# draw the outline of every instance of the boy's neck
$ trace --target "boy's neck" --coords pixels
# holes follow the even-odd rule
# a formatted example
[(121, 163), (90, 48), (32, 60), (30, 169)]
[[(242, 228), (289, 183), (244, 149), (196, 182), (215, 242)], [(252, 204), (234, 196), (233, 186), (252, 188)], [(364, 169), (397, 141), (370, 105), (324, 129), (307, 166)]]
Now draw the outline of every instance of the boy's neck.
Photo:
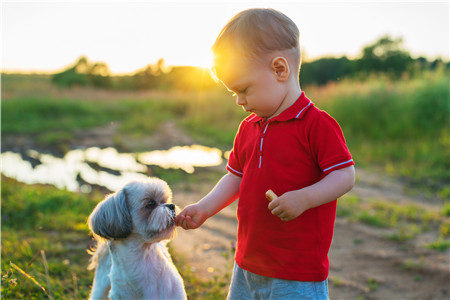
[(287, 92), (283, 100), (278, 108), (275, 112), (274, 114), (265, 118), (267, 120), (269, 120), (279, 115), (284, 111), (291, 106), (297, 101), (300, 96), (302, 92), (300, 87), (297, 83), (296, 85), (292, 85), (292, 86)]

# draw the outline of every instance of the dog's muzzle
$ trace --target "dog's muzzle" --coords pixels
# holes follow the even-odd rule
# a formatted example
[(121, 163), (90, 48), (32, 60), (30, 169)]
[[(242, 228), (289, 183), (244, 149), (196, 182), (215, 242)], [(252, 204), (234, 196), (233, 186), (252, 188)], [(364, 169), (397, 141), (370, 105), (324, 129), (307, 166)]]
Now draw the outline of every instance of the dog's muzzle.
[(170, 210), (175, 211), (175, 205), (173, 204), (166, 204), (164, 205), (170, 209)]
[(172, 218), (172, 222), (173, 220), (176, 216), (176, 208), (174, 204), (166, 204), (163, 206), (167, 207), (170, 211), (170, 214)]

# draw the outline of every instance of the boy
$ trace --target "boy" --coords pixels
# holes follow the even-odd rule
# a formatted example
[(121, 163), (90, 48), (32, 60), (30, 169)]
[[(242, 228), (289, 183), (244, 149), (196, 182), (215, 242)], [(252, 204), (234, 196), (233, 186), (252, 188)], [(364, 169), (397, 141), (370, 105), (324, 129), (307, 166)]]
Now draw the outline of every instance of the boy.
[[(237, 104), (252, 114), (242, 122), (237, 133), (227, 167), (228, 172), (218, 183), (211, 192), (198, 202), (188, 206), (176, 217), (176, 224), (186, 229), (196, 229), (210, 217), (239, 198), (237, 213), (238, 222), (238, 240), (235, 258), (236, 262), (228, 299), (328, 299), (327, 281), (329, 265), (328, 255), (333, 233), (337, 198), (349, 191), (354, 185), (354, 164), (338, 123), (326, 113), (317, 109), (301, 90), (299, 84), (300, 53), (298, 28), (286, 15), (271, 9), (249, 9), (238, 14), (230, 20), (221, 32), (212, 48), (213, 56), (213, 70), (216, 76), (237, 98)], [(269, 203), (265, 196), (265, 192), (271, 188), (279, 197)]]

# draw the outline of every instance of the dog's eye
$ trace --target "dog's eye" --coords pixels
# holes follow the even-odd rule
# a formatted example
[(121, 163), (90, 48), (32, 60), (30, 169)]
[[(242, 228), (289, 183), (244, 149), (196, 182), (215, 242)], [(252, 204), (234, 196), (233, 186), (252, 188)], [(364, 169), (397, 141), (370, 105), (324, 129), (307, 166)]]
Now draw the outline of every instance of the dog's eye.
[(148, 209), (152, 209), (156, 207), (157, 204), (156, 201), (152, 200), (153, 199), (148, 199), (148, 201), (145, 207)]

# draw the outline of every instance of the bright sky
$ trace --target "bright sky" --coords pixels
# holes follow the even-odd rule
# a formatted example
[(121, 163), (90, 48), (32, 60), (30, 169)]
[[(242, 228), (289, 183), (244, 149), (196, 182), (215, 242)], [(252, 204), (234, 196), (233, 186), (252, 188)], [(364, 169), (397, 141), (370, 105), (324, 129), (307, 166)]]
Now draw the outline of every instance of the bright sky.
[(327, 55), (356, 57), (364, 46), (370, 44), (383, 35), (388, 34), (395, 38), (403, 37), (405, 47), (414, 57), (425, 56), (431, 59), (438, 57), (449, 60), (449, 1), (402, 1), (398, 2), (384, 1), (373, 2), (363, 1), (259, 1), (150, 1), (109, 1), (101, 0), (57, 1), (53, 0), (41, 1), (1, 0), (2, 10), (2, 71), (56, 71), (71, 65), (81, 55), (87, 56), (89, 60), (105, 62), (113, 73), (124, 73), (133, 72), (164, 57), (166, 65), (193, 65), (207, 66), (210, 48), (220, 30), (231, 17), (240, 11), (252, 7), (269, 7), (277, 9), (289, 16), (299, 26), (304, 60), (309, 60)]

